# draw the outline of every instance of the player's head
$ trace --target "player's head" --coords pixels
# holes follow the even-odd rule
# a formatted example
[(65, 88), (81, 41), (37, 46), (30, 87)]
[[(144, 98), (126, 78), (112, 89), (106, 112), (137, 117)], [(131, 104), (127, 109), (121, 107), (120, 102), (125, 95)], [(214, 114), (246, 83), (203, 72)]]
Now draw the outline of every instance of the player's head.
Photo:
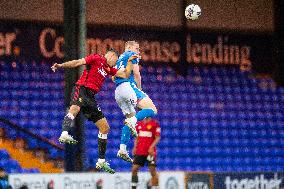
[(134, 52), (138, 54), (140, 53), (139, 43), (136, 41), (127, 41), (125, 44), (125, 51), (129, 51), (129, 50)]
[(118, 61), (118, 56), (119, 56), (117, 51), (116, 50), (111, 48), (112, 49), (107, 50), (106, 54), (105, 55), (106, 60), (107, 58), (107, 63), (110, 67), (114, 67), (116, 63), (117, 59)]

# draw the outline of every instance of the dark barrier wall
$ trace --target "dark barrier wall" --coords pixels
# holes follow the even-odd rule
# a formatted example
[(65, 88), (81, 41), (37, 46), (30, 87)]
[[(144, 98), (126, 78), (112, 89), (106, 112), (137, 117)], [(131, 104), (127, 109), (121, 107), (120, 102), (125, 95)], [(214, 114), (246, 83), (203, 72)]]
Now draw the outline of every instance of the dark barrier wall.
[[(183, 0), (131, 0), (121, 0), (117, 1), (111, 0), (86, 0), (87, 23), (92, 24), (125, 25), (140, 26), (147, 26), (169, 28), (181, 27), (184, 14), (184, 10), (181, 5)], [(194, 22), (188, 21), (188, 29), (197, 28), (202, 29), (206, 28), (215, 29), (225, 29), (238, 31), (240, 30), (265, 31), (274, 31), (273, 20), (273, 0), (198, 0), (186, 0), (187, 4), (194, 3), (200, 5), (202, 9), (202, 15), (200, 20)], [(33, 20), (38, 21), (63, 22), (63, 0), (57, 0), (52, 1), (48, 0), (27, 0), (23, 1), (15, 0), (0, 0), (0, 19), (20, 20), (29, 21)]]
[[(187, 48), (186, 59), (189, 64), (200, 65), (204, 64), (209, 65), (213, 64), (218, 65), (232, 65), (240, 67), (243, 70), (252, 70), (258, 73), (270, 73), (273, 67), (271, 59), (272, 55), (271, 51), (272, 39), (271, 35), (260, 34), (256, 35), (248, 34), (206, 32), (188, 31), (186, 40)], [(113, 47), (122, 52), (124, 48), (124, 42), (128, 40), (136, 40), (140, 42), (143, 60), (143, 64), (169, 64), (173, 66), (180, 64), (181, 43), (183, 39), (181, 31), (139, 29), (131, 28), (107, 27), (89, 26), (87, 31), (86, 50), (87, 54), (94, 53), (104, 53), (108, 47)], [(27, 23), (16, 23), (0, 21), (0, 58), (8, 60), (35, 60), (62, 61), (64, 54), (62, 46), (64, 42), (62, 27), (58, 25)]]

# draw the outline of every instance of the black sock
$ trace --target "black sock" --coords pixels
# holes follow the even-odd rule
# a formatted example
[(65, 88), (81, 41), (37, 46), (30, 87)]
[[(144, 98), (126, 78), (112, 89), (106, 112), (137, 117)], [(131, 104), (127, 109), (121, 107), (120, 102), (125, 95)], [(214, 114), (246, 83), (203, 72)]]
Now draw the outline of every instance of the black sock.
[(136, 189), (137, 188), (138, 180), (138, 176), (136, 175), (132, 175), (132, 180), (131, 178), (132, 184), (131, 182), (132, 188), (132, 189)]
[(72, 122), (74, 118), (74, 116), (72, 120), (72, 117), (71, 119), (72, 115), (70, 116), (68, 113), (64, 118), (62, 127), (62, 131), (66, 131), (69, 132), (71, 127)]
[(98, 145), (99, 159), (105, 159), (105, 155), (107, 147), (107, 134), (103, 134), (99, 133), (98, 138), (99, 136), (98, 141)]

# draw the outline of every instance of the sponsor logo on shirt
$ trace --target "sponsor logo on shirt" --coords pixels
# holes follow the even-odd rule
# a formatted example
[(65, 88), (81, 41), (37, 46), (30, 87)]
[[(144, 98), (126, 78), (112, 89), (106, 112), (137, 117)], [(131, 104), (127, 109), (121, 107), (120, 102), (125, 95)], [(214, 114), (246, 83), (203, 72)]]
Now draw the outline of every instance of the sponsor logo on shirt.
[(107, 75), (106, 71), (102, 68), (98, 68), (98, 72), (104, 77), (108, 76)]
[(152, 126), (153, 125), (149, 124), (146, 126), (149, 131), (152, 127)]
[(140, 131), (139, 134), (140, 137), (152, 137), (152, 132), (148, 131)]

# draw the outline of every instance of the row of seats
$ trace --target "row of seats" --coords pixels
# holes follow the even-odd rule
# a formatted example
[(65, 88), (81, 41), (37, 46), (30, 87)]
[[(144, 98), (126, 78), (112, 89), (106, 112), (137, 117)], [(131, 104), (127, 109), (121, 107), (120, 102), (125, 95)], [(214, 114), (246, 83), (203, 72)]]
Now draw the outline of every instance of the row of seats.
[(9, 173), (39, 173), (39, 170), (35, 168), (29, 169), (25, 169), (20, 167), (19, 163), (15, 160), (11, 159), (11, 158), (8, 152), (4, 149), (0, 149), (0, 166), (2, 169), (3, 167), (5, 171)]
[[(146, 66), (141, 69), (143, 88), (153, 100), (159, 111), (157, 118), (161, 122), (162, 132), (162, 139), (158, 147), (158, 166), (159, 170), (224, 171), (256, 171), (262, 169), (268, 171), (284, 170), (283, 158), (284, 110), (284, 88), (276, 87), (271, 79), (258, 79), (251, 77), (251, 73), (240, 71), (237, 67), (221, 66), (207, 66), (189, 67), (187, 77), (178, 76), (171, 67), (158, 67)], [(1, 86), (5, 87), (5, 92), (0, 93), (0, 116), (8, 118), (16, 123), (50, 139), (55, 142), (60, 134), (62, 120), (65, 113), (64, 102), (64, 91), (63, 72), (51, 73), (49, 63), (16, 63), (12, 65), (0, 61)], [(117, 171), (129, 171), (130, 165), (122, 161), (116, 157), (122, 124), (124, 118), (114, 99), (115, 86), (111, 80), (107, 79), (103, 88), (96, 98), (111, 126), (108, 145), (107, 158)], [(97, 129), (92, 122), (87, 121), (85, 125), (86, 147), (86, 160), (85, 164), (89, 167), (94, 167), (97, 160)], [(52, 157), (63, 156), (61, 152), (49, 146), (40, 144), (48, 149)], [(36, 147), (37, 143), (28, 138), (29, 144), (32, 148)], [(9, 137), (15, 137), (20, 134), (16, 132), (10, 132)], [(131, 142), (128, 149), (131, 150), (133, 143)]]

